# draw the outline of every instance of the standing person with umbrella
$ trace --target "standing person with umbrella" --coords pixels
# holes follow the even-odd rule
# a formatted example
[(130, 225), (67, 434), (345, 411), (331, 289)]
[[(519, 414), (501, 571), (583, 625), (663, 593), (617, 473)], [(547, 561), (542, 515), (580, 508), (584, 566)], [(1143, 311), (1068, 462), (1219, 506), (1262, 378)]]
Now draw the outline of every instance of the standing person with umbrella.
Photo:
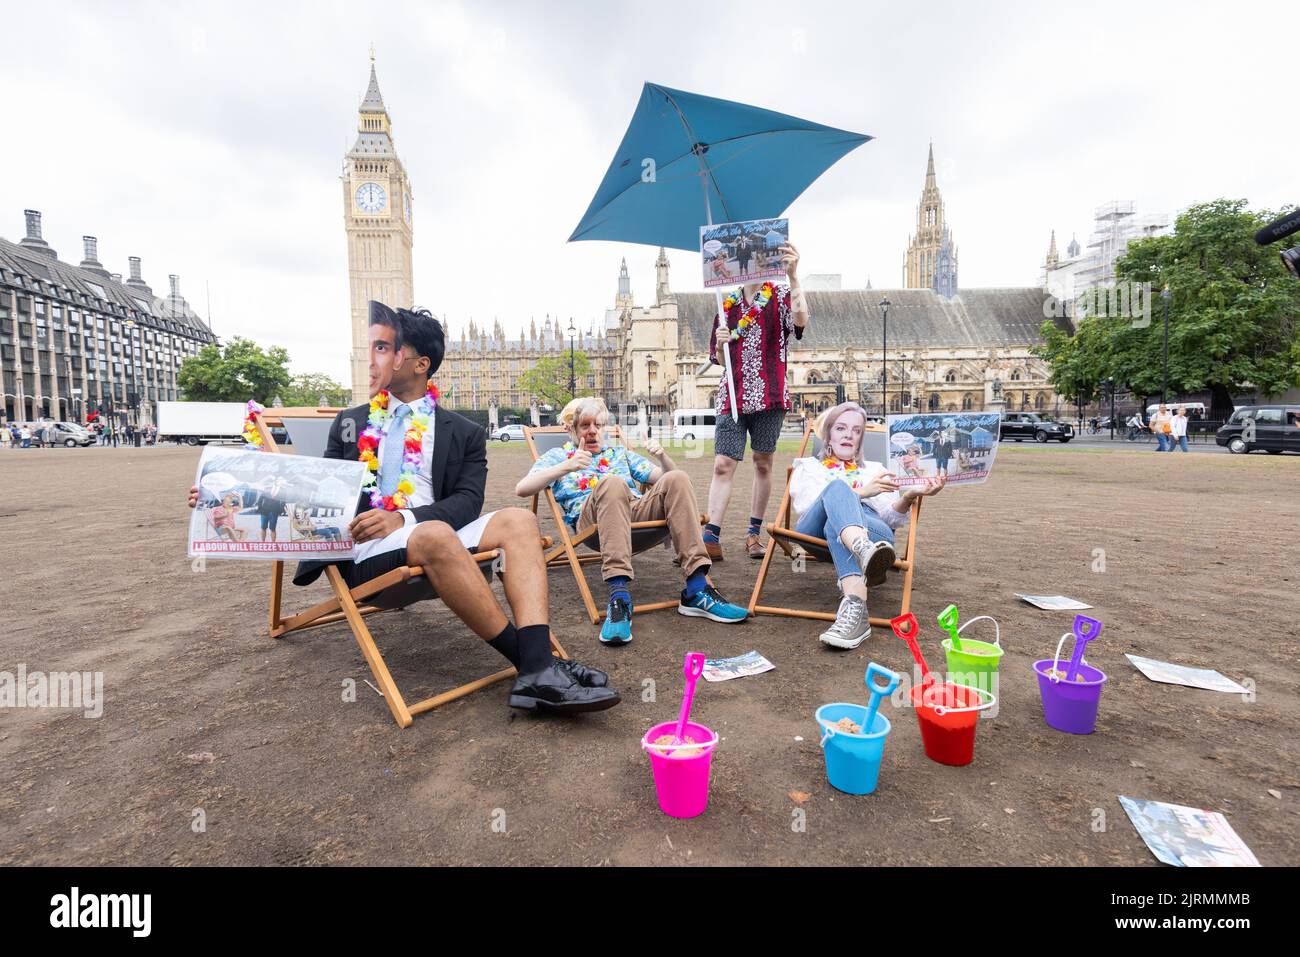
[(747, 284), (724, 299), (725, 323), (719, 323), (710, 350), (710, 362), (722, 365), (728, 352), (734, 381), (738, 415), (733, 415), (730, 389), (719, 388), (716, 399), (715, 466), (708, 499), (709, 522), (704, 531), (705, 547), (711, 560), (722, 561), (721, 523), (731, 496), (737, 465), (743, 461), (747, 438), (752, 451), (755, 470), (745, 548), (750, 558), (761, 559), (765, 551), (760, 539), (763, 517), (770, 498), (772, 462), (784, 419), (791, 406), (787, 382), (788, 337), (802, 338), (810, 317), (797, 275), (799, 256), (794, 246), (787, 243), (778, 250), (787, 274), (788, 283)]

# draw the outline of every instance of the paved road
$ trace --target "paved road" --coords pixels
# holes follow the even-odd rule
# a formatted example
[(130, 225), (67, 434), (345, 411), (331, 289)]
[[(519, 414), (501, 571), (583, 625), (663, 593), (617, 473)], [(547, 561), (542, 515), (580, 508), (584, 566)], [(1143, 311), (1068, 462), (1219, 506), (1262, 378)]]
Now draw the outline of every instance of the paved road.
[[(1136, 450), (1144, 450), (1156, 451), (1158, 447), (1154, 439), (1129, 442), (1123, 439), (1118, 433), (1113, 441), (1106, 432), (1098, 435), (1078, 434), (1068, 443), (1069, 447), (1078, 447), (1082, 446)], [(1189, 440), (1189, 452), (1202, 452), (1227, 453), (1227, 449), (1217, 445), (1212, 437), (1207, 441), (1198, 440), (1193, 441)], [(1029, 439), (1018, 444), (1009, 439), (1003, 441), (1003, 445), (1037, 446), (1041, 445)], [(1060, 442), (1047, 442), (1041, 446), (1060, 447)]]

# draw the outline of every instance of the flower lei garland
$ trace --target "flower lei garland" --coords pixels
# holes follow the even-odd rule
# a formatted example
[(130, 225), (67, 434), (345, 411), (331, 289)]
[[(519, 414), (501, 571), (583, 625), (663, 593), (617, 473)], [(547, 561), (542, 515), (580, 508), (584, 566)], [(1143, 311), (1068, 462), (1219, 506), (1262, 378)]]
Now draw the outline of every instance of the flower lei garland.
[[(742, 315), (735, 328), (730, 331), (730, 340), (736, 340), (745, 335), (750, 327), (762, 312), (770, 300), (775, 290), (773, 283), (768, 281), (762, 284), (748, 310)], [(729, 314), (731, 309), (739, 301), (743, 291), (743, 287), (725, 297), (723, 303), (724, 314)]]
[[(415, 477), (422, 463), (423, 451), (423, 437), (428, 427), (430, 414), (412, 410), (409, 425), (404, 435), (402, 466), (395, 491), (390, 495), (384, 496), (378, 488), (377, 477), (380, 465), (377, 453), (389, 416), (389, 391), (383, 389), (371, 399), (367, 426), (358, 440), (359, 460), (368, 467), (362, 490), (368, 489), (371, 507), (392, 511), (406, 508), (415, 487)], [(435, 409), (440, 396), (437, 386), (430, 379), (425, 397)]]
[[(598, 458), (594, 457), (592, 466), (599, 474), (594, 476), (584, 475), (576, 481), (577, 489), (585, 491), (594, 489), (600, 480), (602, 475), (609, 472), (611, 468), (610, 458), (613, 453), (613, 449), (602, 449), (598, 454)], [(574, 442), (570, 441), (564, 444), (563, 449), (566, 453), (566, 459), (570, 459), (578, 452)]]
[(865, 485), (856, 474), (861, 470), (856, 460), (847, 462), (833, 455), (822, 459), (821, 464), (830, 471), (843, 471), (848, 482), (856, 490), (861, 488)]
[(251, 398), (246, 405), (246, 415), (243, 426), (243, 438), (246, 444), (255, 450), (266, 451), (265, 444), (256, 425), (256, 418), (264, 411), (264, 407)]

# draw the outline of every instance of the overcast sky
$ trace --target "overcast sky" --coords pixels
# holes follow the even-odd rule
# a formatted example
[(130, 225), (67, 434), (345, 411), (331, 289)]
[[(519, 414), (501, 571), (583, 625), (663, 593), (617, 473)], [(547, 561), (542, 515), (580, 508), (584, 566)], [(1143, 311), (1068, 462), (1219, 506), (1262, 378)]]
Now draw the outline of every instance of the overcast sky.
[[(159, 292), (175, 272), (190, 303), (211, 319), (216, 333), (287, 346), (295, 372), (320, 371), (346, 382), (350, 326), (340, 164), (353, 141), (373, 43), (396, 146), (414, 186), (415, 300), (447, 318), (455, 337), (471, 317), (488, 327), (496, 317), (511, 334), (550, 313), (589, 327), (613, 303), (619, 259), (626, 255), (638, 305), (653, 301), (655, 248), (600, 242), (567, 243), (626, 129), (644, 81), (746, 102), (877, 137), (834, 166), (788, 210), (804, 271), (842, 273), (845, 287), (897, 288), (931, 139), (964, 287), (1035, 285), (1053, 227), (1062, 250), (1073, 232), (1086, 241), (1094, 207), (1111, 199), (1132, 199), (1144, 211), (1171, 211), (1221, 196), (1246, 198), (1257, 209), (1298, 202), (1293, 50), (1300, 22), (1295, 3), (893, 3), (466, 3), (36, 3), (0, 0), (5, 39), (0, 78), (10, 109), (0, 161), (0, 236), (21, 239), (24, 207), (43, 211), (45, 236), (65, 261), (80, 262), (82, 234), (98, 235), (101, 262), (125, 275), (128, 255), (142, 256), (144, 277)], [(527, 241), (528, 258), (507, 276), (487, 245), (503, 219)], [(700, 290), (699, 255), (670, 250), (674, 289)]]

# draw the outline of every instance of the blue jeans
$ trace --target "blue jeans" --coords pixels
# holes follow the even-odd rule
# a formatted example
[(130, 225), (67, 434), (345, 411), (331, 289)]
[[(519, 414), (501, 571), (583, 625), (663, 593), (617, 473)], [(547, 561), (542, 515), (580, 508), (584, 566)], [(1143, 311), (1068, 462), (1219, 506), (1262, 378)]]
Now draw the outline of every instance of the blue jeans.
[(870, 540), (894, 543), (893, 529), (878, 515), (871, 505), (860, 499), (855, 491), (846, 483), (836, 479), (828, 484), (814, 504), (798, 521), (794, 530), (802, 534), (824, 537), (828, 542), (838, 578), (861, 574), (861, 570), (851, 552), (840, 540), (840, 534), (846, 527), (863, 526)]
[(1158, 446), (1157, 451), (1162, 452), (1171, 450), (1170, 445), (1170, 437), (1165, 435), (1163, 432), (1157, 432), (1156, 435)]
[(1177, 448), (1184, 452), (1189, 452), (1187, 436), (1185, 435), (1179, 437), (1175, 440), (1171, 439), (1171, 442), (1169, 451), (1173, 451)]

